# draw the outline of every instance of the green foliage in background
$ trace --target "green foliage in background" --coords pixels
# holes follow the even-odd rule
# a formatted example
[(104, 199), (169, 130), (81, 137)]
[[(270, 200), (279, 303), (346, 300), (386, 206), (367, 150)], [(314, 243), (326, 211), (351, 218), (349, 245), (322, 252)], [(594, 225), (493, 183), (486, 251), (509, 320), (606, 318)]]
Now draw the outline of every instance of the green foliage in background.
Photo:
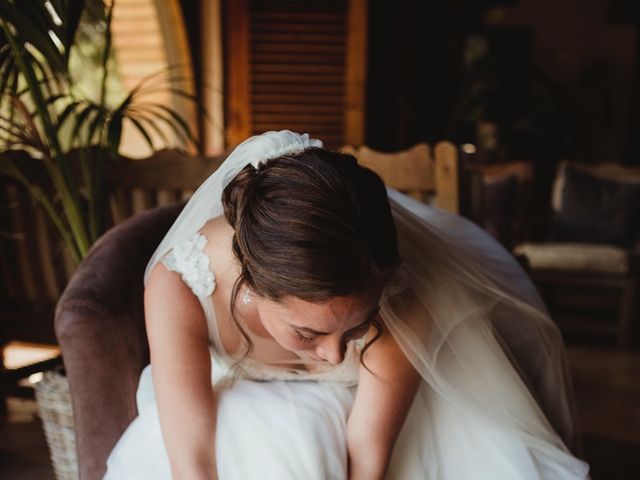
[(114, 3), (101, 0), (0, 0), (0, 175), (10, 176), (25, 186), (33, 197), (45, 210), (64, 242), (72, 258), (78, 263), (87, 254), (91, 245), (104, 232), (106, 204), (105, 174), (110, 162), (116, 162), (125, 120), (138, 131), (151, 148), (156, 149), (152, 139), (155, 134), (167, 144), (172, 143), (165, 133), (167, 127), (184, 144), (200, 148), (186, 121), (178, 112), (167, 105), (146, 101), (146, 95), (164, 89), (194, 101), (194, 97), (172, 85), (176, 79), (171, 68), (145, 78), (131, 92), (122, 92), (118, 81), (111, 40), (111, 26)]

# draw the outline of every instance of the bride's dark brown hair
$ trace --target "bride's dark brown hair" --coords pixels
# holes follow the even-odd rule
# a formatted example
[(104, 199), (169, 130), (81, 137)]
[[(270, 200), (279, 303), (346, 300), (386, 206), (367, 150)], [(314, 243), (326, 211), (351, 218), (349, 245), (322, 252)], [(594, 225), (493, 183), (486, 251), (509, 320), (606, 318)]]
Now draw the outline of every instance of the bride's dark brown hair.
[[(322, 302), (333, 297), (360, 294), (382, 287), (389, 281), (399, 262), (396, 233), (384, 184), (374, 172), (359, 165), (353, 156), (313, 147), (298, 155), (281, 157), (267, 161), (257, 169), (250, 165), (244, 168), (224, 190), (222, 200), (225, 218), (234, 229), (233, 251), (241, 266), (241, 273), (234, 285), (231, 297), (231, 310), (233, 314), (240, 289), (245, 285), (257, 294), (277, 302), (288, 295), (310, 302)], [(362, 353), (382, 334), (382, 324), (374, 318), (375, 337), (363, 348)], [(248, 346), (245, 356), (251, 352), (251, 342), (232, 314)]]

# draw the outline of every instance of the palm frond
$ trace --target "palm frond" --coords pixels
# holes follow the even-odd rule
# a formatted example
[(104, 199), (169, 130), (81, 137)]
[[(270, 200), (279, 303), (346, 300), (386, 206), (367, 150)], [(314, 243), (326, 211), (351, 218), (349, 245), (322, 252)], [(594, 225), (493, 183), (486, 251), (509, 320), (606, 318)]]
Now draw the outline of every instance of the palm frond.
[[(151, 128), (162, 141), (166, 146), (171, 146), (172, 142), (167, 135), (152, 116), (147, 116), (140, 114), (136, 114), (135, 117), (142, 125), (146, 124)], [(131, 115), (127, 118), (131, 119)]]
[(86, 122), (88, 122), (92, 114), (96, 114), (98, 112), (98, 108), (93, 104), (88, 102), (84, 104), (84, 108), (74, 117), (74, 125), (72, 131), (71, 137), (72, 145), (83, 145), (84, 143), (80, 137), (80, 134), (83, 127), (86, 128)]
[(173, 130), (177, 137), (186, 144), (190, 144), (199, 149), (200, 145), (198, 140), (193, 133), (187, 121), (176, 110), (159, 103), (144, 103), (135, 106), (143, 111), (150, 113), (156, 117)]
[(139, 131), (149, 147), (153, 150), (155, 150), (155, 146), (151, 137), (144, 127), (139, 121), (139, 120), (131, 116), (126, 117), (138, 131)]
[(5, 24), (10, 24), (14, 31), (9, 35), (5, 34), (6, 37), (12, 37), (22, 50), (27, 42), (32, 45), (45, 57), (54, 71), (60, 72), (64, 71), (65, 66), (63, 53), (60, 51), (49, 34), (49, 29), (45, 18), (42, 14), (42, 10), (44, 6), (43, 2), (20, 1), (14, 3), (4, 2), (0, 2), (0, 16)]

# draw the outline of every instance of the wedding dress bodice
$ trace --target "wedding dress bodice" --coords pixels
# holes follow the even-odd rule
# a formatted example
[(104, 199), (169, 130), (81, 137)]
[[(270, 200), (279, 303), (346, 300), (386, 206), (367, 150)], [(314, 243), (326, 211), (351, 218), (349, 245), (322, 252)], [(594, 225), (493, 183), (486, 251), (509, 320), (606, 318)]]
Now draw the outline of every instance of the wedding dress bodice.
[[(162, 261), (166, 268), (180, 274), (183, 281), (200, 301), (207, 321), (211, 352), (214, 364), (226, 371), (220, 376), (232, 375), (260, 381), (287, 380), (320, 381), (351, 385), (357, 384), (358, 378), (360, 351), (364, 345), (364, 339), (349, 342), (343, 362), (335, 366), (325, 362), (314, 362), (298, 357), (292, 361), (290, 356), (284, 356), (282, 350), (274, 340), (260, 337), (249, 329), (244, 328), (253, 345), (253, 353), (244, 358), (228, 354), (223, 346), (219, 333), (219, 328), (212, 300), (212, 295), (216, 287), (215, 277), (210, 267), (210, 260), (204, 250), (209, 239), (199, 231), (193, 236), (169, 251)], [(269, 358), (268, 361), (257, 359), (255, 354), (260, 354), (261, 358)], [(221, 372), (213, 372), (219, 376)]]

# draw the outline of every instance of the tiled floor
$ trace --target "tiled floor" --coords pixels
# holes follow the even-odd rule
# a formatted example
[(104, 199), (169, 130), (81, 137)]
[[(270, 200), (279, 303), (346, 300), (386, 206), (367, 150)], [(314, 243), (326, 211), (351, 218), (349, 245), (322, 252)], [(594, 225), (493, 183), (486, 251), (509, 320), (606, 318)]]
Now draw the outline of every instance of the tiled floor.
[[(592, 467), (592, 477), (596, 480), (636, 479), (640, 470), (640, 353), (621, 352), (601, 347), (571, 346), (568, 350), (583, 433), (585, 454)], [(54, 478), (45, 441), (33, 402), (10, 399), (11, 419), (0, 420), (0, 478), (7, 480), (53, 480)]]

